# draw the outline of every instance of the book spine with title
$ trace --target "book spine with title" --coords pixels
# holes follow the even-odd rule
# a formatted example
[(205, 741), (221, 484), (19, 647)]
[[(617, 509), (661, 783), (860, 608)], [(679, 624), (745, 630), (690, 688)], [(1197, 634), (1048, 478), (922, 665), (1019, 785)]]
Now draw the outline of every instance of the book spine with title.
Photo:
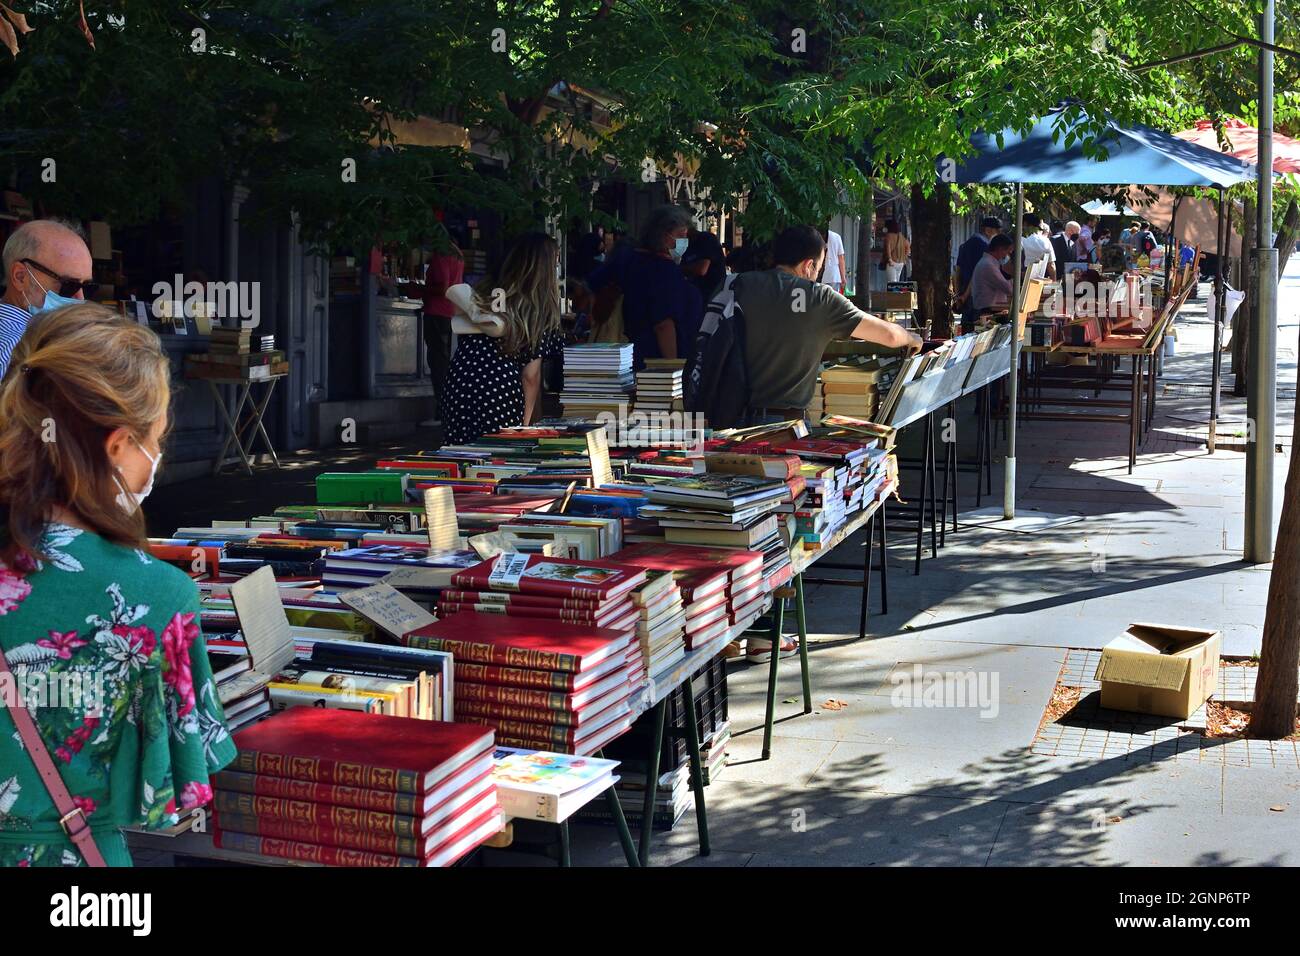
[(404, 641), (409, 647), (448, 652), (457, 660), (505, 667), (577, 672), (581, 665), (581, 657), (577, 655), (479, 642), (468, 638), (460, 639), (424, 636), (417, 633), (405, 635)]
[(462, 663), (458, 658), (454, 665), (454, 680), (458, 696), (463, 682), (495, 685), (505, 687), (517, 687), (567, 693), (574, 692), (575, 674), (565, 672), (469, 663)]
[(420, 819), (414, 816), (380, 812), (351, 807), (302, 801), (243, 793), (216, 791), (214, 806), (217, 815), (249, 816), (295, 824), (347, 830), (363, 831), (413, 839), (419, 834)]
[(394, 791), (412, 794), (422, 792), (420, 775), (412, 771), (310, 757), (241, 749), (227, 769), (236, 771), (375, 790)]
[(403, 857), (348, 848), (323, 845), (253, 834), (222, 830), (217, 828), (214, 833), (214, 845), (218, 848), (329, 866), (384, 868), (421, 867), (424, 861), (414, 857)]
[(419, 805), (414, 795), (395, 791), (385, 791), (349, 786), (339, 786), (237, 771), (224, 770), (213, 775), (212, 782), (216, 790), (298, 801), (328, 804), (407, 816), (416, 815)]

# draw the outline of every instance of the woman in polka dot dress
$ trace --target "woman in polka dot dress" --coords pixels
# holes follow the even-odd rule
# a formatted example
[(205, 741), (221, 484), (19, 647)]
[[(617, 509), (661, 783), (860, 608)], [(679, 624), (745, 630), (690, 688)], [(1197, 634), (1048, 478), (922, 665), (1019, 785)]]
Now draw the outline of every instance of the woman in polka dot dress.
[(483, 284), (473, 294), (472, 309), (503, 320), (499, 336), (487, 333), (461, 336), (450, 367), (446, 389), (446, 442), (453, 444), (467, 443), (500, 428), (528, 423), (534, 417), (540, 401), (542, 359), (562, 352), (559, 286), (557, 278), (558, 248), (554, 239), (541, 232), (524, 235), (514, 244), (507, 255), (496, 281)]

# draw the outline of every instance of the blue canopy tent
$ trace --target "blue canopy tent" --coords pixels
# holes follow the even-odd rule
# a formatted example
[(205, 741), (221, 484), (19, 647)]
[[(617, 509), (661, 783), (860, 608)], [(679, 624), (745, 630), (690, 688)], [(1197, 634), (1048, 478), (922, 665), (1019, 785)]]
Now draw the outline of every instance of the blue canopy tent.
[[(975, 153), (961, 163), (942, 157), (935, 166), (941, 179), (958, 184), (1015, 184), (1017, 200), (1015, 235), (1022, 236), (1024, 207), (1023, 184), (1057, 185), (1144, 185), (1213, 187), (1219, 189), (1219, 232), (1224, 233), (1223, 189), (1256, 178), (1255, 167), (1232, 156), (1189, 143), (1169, 133), (1141, 125), (1122, 126), (1107, 117), (1100, 137), (1086, 127), (1076, 108), (1061, 107), (1040, 118), (1024, 133), (1008, 128), (999, 133), (979, 132), (970, 139)], [(1015, 466), (1018, 374), (1021, 341), (1012, 335), (1008, 441), (1005, 469), (1004, 518), (1015, 518)], [(1220, 255), (1216, 281), (1216, 318), (1210, 433), (1212, 447), (1219, 398), (1221, 321), (1224, 299), (1223, 259)], [(1021, 288), (1021, 256), (1015, 255), (1011, 316), (1019, 316)], [(1104, 158), (1085, 155), (1085, 141), (1104, 150)]]

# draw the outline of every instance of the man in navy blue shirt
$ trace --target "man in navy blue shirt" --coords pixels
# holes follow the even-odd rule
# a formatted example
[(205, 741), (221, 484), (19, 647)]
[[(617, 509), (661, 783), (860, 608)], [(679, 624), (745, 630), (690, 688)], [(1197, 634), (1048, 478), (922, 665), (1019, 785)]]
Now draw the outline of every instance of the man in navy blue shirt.
[(956, 265), (958, 276), (958, 294), (955, 304), (961, 311), (963, 327), (969, 325), (972, 329), (977, 314), (972, 305), (970, 293), (970, 283), (976, 267), (984, 255), (992, 238), (1001, 232), (1001, 221), (996, 217), (985, 217), (981, 221), (979, 230), (969, 238), (959, 247)]
[(622, 290), (624, 333), (634, 347), (635, 368), (642, 369), (647, 358), (684, 358), (692, 347), (703, 317), (704, 303), (699, 292), (686, 277), (679, 264), (689, 244), (690, 213), (682, 207), (669, 205), (654, 210), (641, 231), (638, 247), (625, 261), (617, 278)]

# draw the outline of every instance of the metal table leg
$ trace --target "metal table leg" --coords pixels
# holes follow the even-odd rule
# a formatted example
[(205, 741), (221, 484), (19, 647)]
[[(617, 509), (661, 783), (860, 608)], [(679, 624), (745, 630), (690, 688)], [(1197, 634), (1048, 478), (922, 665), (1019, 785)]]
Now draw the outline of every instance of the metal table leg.
[(686, 737), (689, 751), (690, 773), (694, 794), (700, 852), (700, 856), (710, 856), (710, 848), (705, 797), (696, 708), (690, 680), (684, 686), (686, 729)]
[[(614, 786), (610, 786), (606, 791), (606, 797), (624, 855), (628, 867), (640, 867), (641, 865), (636, 846), (631, 835), (622, 806)], [(598, 752), (598, 757), (604, 759), (604, 749)]]
[(783, 624), (784, 599), (776, 598), (773, 604), (773, 623), (771, 637), (772, 654), (768, 676), (767, 703), (762, 754), (762, 759), (767, 760), (770, 756), (777, 693), (778, 671)]
[(917, 519), (917, 533), (914, 574), (919, 576), (924, 538), (925, 508), (927, 499), (929, 495), (929, 483), (930, 475), (927, 451), (930, 447), (930, 440), (931, 418), (927, 416), (925, 426), (921, 461), (922, 481), (921, 493), (917, 501), (918, 514)]
[(570, 835), (568, 821), (564, 820), (559, 825), (560, 855), (559, 866), (563, 868), (567, 868), (571, 867), (571, 850)]
[[(882, 501), (877, 513), (880, 524), (879, 548), (880, 568), (880, 579), (882, 603), (881, 614), (888, 614), (887, 601), (888, 590), (887, 583), (887, 526), (886, 509)], [(868, 540), (866, 549), (870, 550), (870, 540)]]
[[(869, 607), (870, 591), (871, 547), (876, 516), (874, 513), (867, 524), (863, 555), (862, 572), (862, 591), (860, 605), (859, 640), (864, 639), (866, 634), (866, 623)], [(877, 512), (883, 511), (883, 503)]]
[(810, 670), (803, 573), (794, 576), (796, 612), (800, 646), (800, 657), (802, 688), (804, 700), (804, 714), (812, 713)]
[(642, 866), (648, 866), (653, 830), (653, 815), (664, 735), (666, 699), (655, 705), (653, 719), (655, 730), (653, 737), (652, 750), (647, 758), (646, 788), (643, 804), (643, 816), (640, 837), (639, 859)]
[(1131, 387), (1129, 425), (1129, 462), (1128, 473), (1132, 474), (1136, 463), (1137, 449), (1137, 436), (1139, 413), (1139, 388), (1138, 381), (1139, 377), (1137, 357), (1135, 356), (1132, 363), (1131, 378)]

